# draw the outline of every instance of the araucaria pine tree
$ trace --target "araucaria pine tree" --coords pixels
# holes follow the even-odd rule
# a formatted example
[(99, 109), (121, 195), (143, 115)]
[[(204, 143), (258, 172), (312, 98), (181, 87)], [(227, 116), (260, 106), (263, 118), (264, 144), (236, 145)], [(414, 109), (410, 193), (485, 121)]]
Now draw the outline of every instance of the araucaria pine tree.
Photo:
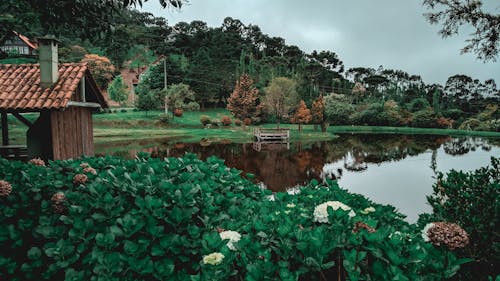
[(254, 121), (260, 121), (260, 117), (262, 113), (263, 106), (259, 100), (259, 90), (253, 85), (253, 81), (248, 74), (243, 74), (236, 83), (235, 87), (231, 95), (228, 99), (228, 103), (227, 108), (232, 114), (232, 115), (241, 120), (248, 118), (252, 119)]
[(310, 111), (307, 107), (307, 106), (303, 100), (301, 100), (298, 109), (297, 109), (293, 118), (294, 122), (298, 124), (299, 126), (299, 131), (302, 131), (302, 124), (306, 124), (310, 122), (312, 120), (312, 116)]

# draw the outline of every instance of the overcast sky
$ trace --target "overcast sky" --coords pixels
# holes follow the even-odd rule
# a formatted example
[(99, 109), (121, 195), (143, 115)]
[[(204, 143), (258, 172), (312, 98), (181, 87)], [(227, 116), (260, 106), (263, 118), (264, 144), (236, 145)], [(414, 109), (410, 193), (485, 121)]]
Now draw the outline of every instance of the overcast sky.
[[(382, 64), (384, 68), (399, 69), (422, 76), (424, 82), (444, 84), (449, 76), (457, 74), (464, 74), (483, 81), (492, 78), (500, 85), (500, 61), (485, 63), (477, 60), (474, 54), (460, 55), (460, 49), (464, 46), (470, 29), (462, 28), (459, 36), (443, 39), (437, 34), (439, 26), (431, 26), (422, 15), (425, 11), (421, 5), (422, 0), (250, 0), (192, 0), (180, 10), (161, 9), (158, 0), (148, 0), (141, 9), (167, 19), (170, 26), (182, 21), (190, 22), (194, 20), (204, 21), (211, 27), (220, 27), (225, 17), (230, 17), (241, 20), (245, 25), (251, 24), (258, 25), (265, 34), (284, 38), (287, 45), (296, 45), (306, 52), (328, 50), (336, 52), (347, 68), (360, 66), (376, 68)], [(497, 0), (485, 0), (485, 5), (496, 13), (500, 10)]]

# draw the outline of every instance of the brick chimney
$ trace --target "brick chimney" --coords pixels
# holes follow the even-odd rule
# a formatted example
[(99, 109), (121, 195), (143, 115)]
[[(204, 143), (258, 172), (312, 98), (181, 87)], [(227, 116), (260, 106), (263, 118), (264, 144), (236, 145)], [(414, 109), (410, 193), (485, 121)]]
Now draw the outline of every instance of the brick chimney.
[(58, 40), (54, 37), (50, 37), (49, 36), (45, 37), (37, 38), (39, 47), (38, 52), (39, 52), (40, 74), (40, 84), (42, 88), (49, 88), (57, 81), (58, 77)]

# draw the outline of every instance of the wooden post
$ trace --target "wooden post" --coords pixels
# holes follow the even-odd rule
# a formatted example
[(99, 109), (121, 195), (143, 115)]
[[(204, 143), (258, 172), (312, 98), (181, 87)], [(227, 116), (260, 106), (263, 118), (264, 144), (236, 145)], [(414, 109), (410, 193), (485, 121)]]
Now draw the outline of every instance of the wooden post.
[(7, 112), (3, 112), (1, 113), (1, 117), (2, 123), (1, 121), (2, 127), (2, 144), (5, 146), (9, 145), (8, 132)]

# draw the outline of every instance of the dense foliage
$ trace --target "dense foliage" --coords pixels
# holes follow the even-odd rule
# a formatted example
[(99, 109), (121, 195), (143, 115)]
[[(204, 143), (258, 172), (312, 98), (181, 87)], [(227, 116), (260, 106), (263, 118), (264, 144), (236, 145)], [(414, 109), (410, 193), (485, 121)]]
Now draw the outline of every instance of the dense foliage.
[(458, 252), (458, 256), (474, 258), (474, 262), (467, 265), (460, 273), (462, 280), (487, 280), (487, 275), (496, 276), (500, 274), (500, 208), (500, 158), (492, 158), (490, 166), (481, 168), (471, 172), (465, 172), (453, 170), (446, 174), (438, 173), (437, 182), (433, 187), (434, 193), (427, 198), (433, 209), (433, 214), (422, 216), (422, 220), (443, 220), (456, 223), (463, 227), (469, 234), (471, 242), (469, 246)]
[(423, 241), (418, 228), (405, 222), (393, 207), (376, 204), (359, 195), (350, 194), (333, 183), (323, 184), (313, 181), (293, 194), (281, 193), (272, 194), (251, 182), (252, 176), (248, 173), (244, 179), (238, 170), (227, 168), (220, 159), (210, 158), (204, 163), (191, 154), (180, 158), (153, 159), (143, 155), (133, 161), (110, 157), (50, 162), (46, 167), (41, 160), (24, 163), (0, 159), (0, 225), (0, 278), (8, 280), (291, 280), (330, 280), (339, 276), (341, 280), (442, 280), (453, 275), (466, 260), (458, 260), (452, 252)]

